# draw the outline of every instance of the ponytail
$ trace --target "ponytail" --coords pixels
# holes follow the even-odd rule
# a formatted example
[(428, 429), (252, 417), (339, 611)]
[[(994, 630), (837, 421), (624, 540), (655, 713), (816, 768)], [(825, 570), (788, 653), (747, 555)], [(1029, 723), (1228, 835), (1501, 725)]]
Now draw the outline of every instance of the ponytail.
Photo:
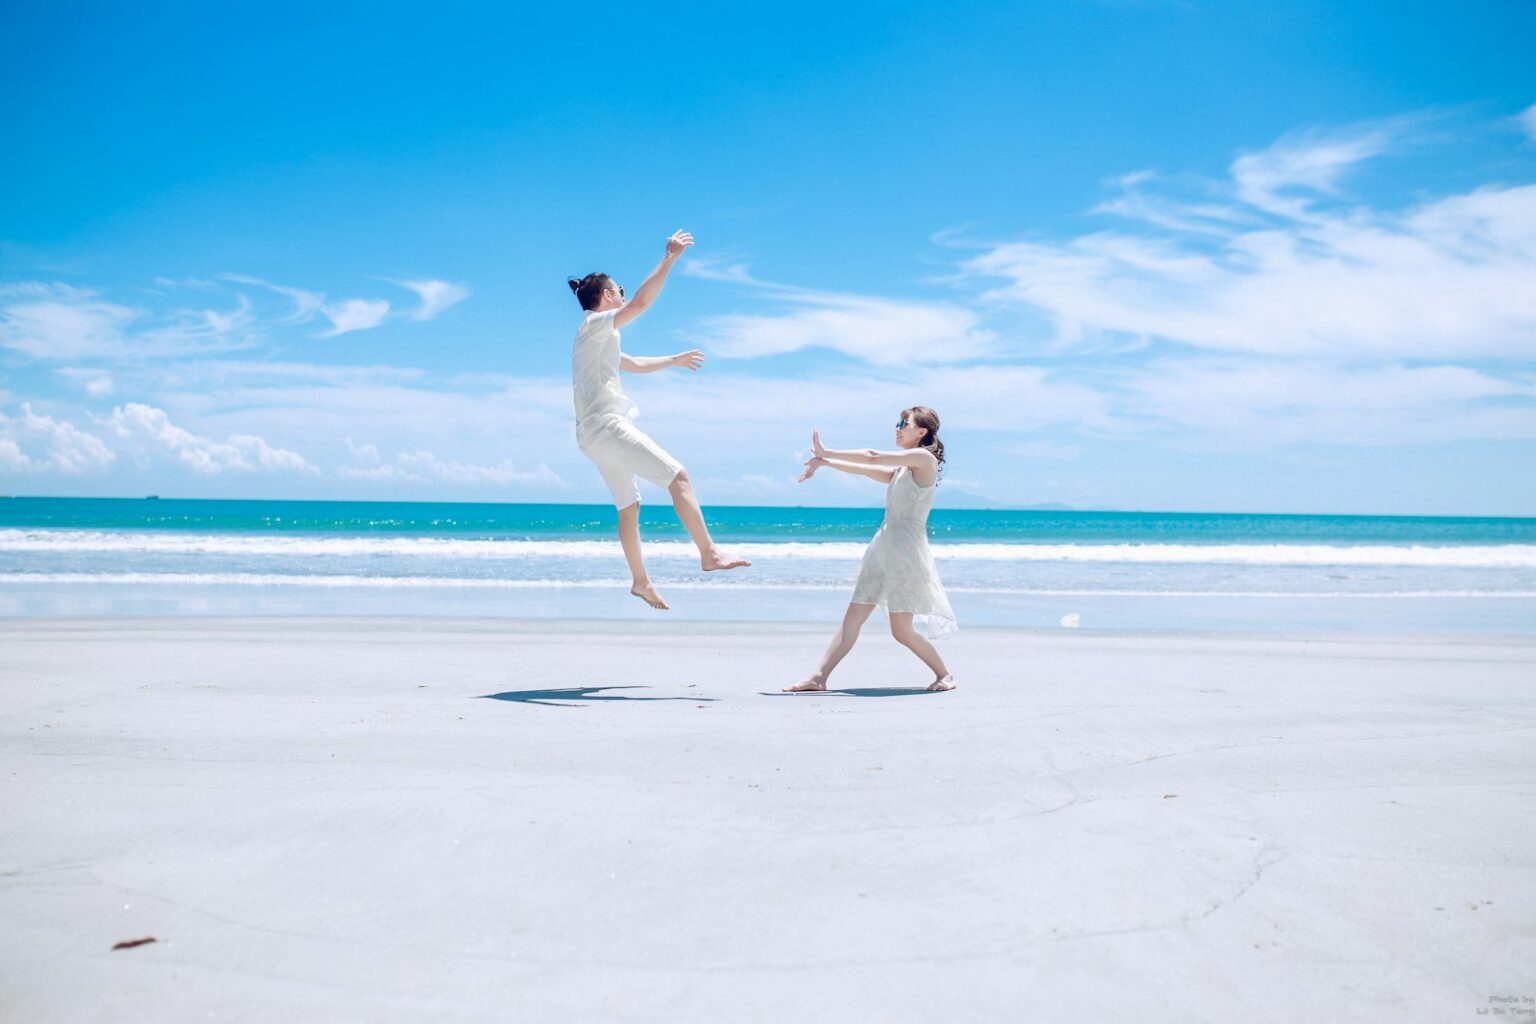
[(945, 447), (938, 435), (940, 421), (937, 413), (929, 407), (921, 406), (912, 406), (902, 414), (910, 417), (911, 421), (925, 430), (925, 435), (920, 447), (933, 455), (942, 471), (945, 460)]

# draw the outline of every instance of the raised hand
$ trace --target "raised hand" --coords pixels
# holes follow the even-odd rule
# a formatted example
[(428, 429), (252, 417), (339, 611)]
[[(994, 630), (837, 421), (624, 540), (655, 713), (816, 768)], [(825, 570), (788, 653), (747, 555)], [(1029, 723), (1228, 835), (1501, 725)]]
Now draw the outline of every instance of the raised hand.
[(819, 435), (819, 429), (813, 429), (812, 444), (813, 454), (819, 459), (825, 458), (826, 452)]
[(695, 372), (701, 368), (706, 357), (702, 350), (692, 350), (687, 352), (680, 353), (670, 357), (670, 364), (676, 367), (688, 369)]
[(688, 232), (680, 230), (671, 234), (666, 243), (666, 256), (674, 258), (680, 256), (686, 248), (694, 244), (693, 236)]
[(805, 463), (805, 467), (803, 472), (797, 482), (802, 483), (811, 478), (818, 469), (827, 464), (825, 460), (819, 457), (813, 457)]

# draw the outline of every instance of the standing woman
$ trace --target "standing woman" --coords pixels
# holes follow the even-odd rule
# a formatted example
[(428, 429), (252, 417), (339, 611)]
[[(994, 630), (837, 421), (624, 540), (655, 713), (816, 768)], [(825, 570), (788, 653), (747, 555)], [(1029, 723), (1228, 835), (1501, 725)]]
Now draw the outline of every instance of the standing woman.
[(704, 353), (697, 350), (656, 357), (632, 356), (620, 350), (620, 330), (649, 308), (661, 291), (671, 269), (694, 239), (688, 232), (678, 231), (668, 238), (662, 260), (630, 298), (607, 274), (595, 273), (567, 280), (585, 314), (573, 346), (573, 385), (578, 447), (598, 468), (618, 510), (618, 534), (632, 577), (631, 593), (658, 610), (669, 608), (650, 580), (642, 557), (637, 476), (667, 490), (678, 516), (698, 550), (702, 571), (726, 570), (749, 566), (748, 560), (724, 556), (711, 537), (685, 467), (632, 422), (639, 410), (624, 392), (619, 379), (620, 371), (643, 374), (675, 367), (696, 371), (703, 365)]
[(844, 619), (816, 670), (802, 682), (785, 688), (786, 692), (826, 691), (830, 674), (853, 647), (865, 622), (879, 605), (886, 608), (893, 637), (914, 652), (935, 675), (929, 691), (951, 690), (957, 685), (930, 641), (956, 632), (956, 620), (937, 573), (927, 537), (927, 522), (945, 449), (938, 437), (939, 418), (931, 408), (916, 406), (902, 411), (894, 433), (898, 451), (826, 449), (817, 431), (813, 431), (813, 457), (806, 464), (801, 483), (825, 466), (887, 484), (886, 511), (883, 523), (864, 554), (859, 575)]

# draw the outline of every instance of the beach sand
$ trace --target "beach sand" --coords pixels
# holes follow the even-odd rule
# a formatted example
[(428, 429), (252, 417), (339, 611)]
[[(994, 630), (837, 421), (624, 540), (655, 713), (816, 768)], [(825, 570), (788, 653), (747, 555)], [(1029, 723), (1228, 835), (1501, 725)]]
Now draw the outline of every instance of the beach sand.
[[(828, 628), (665, 623), (637, 624), (463, 620), (7, 620), (0, 625), (0, 1018), (9, 1021), (361, 1020), (914, 1021), (1457, 1021), (1536, 993), (1536, 646), (1529, 640), (968, 631), (943, 647), (962, 688), (946, 695), (909, 691), (928, 679), (875, 621), (826, 696), (776, 696), (815, 662)], [(148, 936), (157, 942), (114, 951), (114, 942)]]

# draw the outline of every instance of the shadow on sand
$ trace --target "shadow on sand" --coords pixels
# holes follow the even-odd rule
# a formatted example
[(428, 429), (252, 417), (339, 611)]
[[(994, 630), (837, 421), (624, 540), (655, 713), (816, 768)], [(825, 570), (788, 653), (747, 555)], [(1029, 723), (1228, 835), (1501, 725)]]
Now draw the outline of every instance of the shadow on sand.
[(942, 691), (931, 691), (924, 687), (892, 687), (890, 688), (833, 688), (823, 691), (812, 691), (801, 693), (788, 693), (780, 691), (763, 692), (762, 695), (781, 697), (803, 697), (811, 695), (843, 695), (857, 697), (883, 697), (929, 695)]
[(620, 690), (649, 689), (644, 686), (596, 686), (514, 691), (485, 695), (480, 698), (548, 706), (581, 706), (586, 703), (605, 701), (687, 701), (698, 703), (713, 701), (717, 698), (682, 696), (659, 697), (610, 694), (604, 691)]

